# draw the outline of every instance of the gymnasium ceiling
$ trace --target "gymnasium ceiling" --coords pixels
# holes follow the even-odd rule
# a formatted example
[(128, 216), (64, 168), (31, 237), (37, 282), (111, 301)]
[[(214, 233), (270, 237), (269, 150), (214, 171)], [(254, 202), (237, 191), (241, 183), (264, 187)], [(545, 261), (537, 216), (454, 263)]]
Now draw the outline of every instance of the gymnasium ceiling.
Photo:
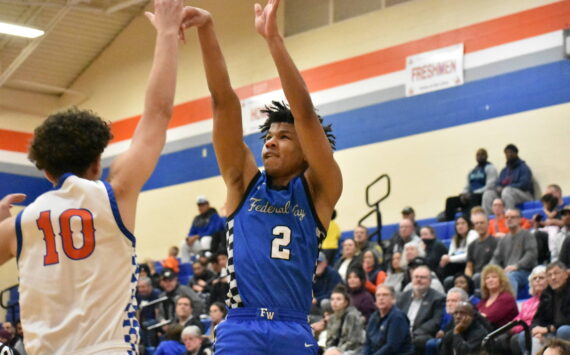
[[(0, 0), (0, 21), (37, 28), (46, 31), (44, 35), (35, 39), (28, 39), (0, 34), (0, 107), (11, 109), (19, 109), (11, 106), (15, 97), (41, 98), (52, 97), (56, 98), (65, 93), (75, 94), (68, 89), (80, 75), (104, 50), (123, 29), (137, 16), (141, 13), (150, 0)], [(34, 113), (34, 109), (19, 108), (23, 111)]]

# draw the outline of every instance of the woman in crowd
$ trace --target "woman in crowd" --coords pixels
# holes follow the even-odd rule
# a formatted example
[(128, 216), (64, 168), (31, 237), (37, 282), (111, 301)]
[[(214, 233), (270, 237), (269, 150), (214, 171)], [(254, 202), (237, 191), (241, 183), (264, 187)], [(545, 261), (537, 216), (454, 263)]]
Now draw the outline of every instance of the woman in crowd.
[(443, 255), (447, 255), (448, 251), (447, 247), (438, 239), (437, 239), (435, 231), (432, 226), (425, 226), (420, 229), (420, 236), (425, 246), (426, 261), (431, 270), (437, 270), (440, 261)]
[(396, 293), (400, 293), (402, 289), (402, 283), (404, 279), (405, 274), (405, 270), (401, 266), (401, 253), (397, 252), (392, 255), (392, 256), (388, 270), (386, 279), (384, 283), (385, 285), (393, 287)]
[(444, 285), (446, 288), (450, 288), (453, 280), (452, 276), (465, 270), (467, 253), (467, 249), (469, 245), (478, 238), (478, 233), (473, 230), (473, 226), (470, 220), (466, 216), (461, 216), (455, 219), (455, 233), (450, 244), (449, 253), (442, 256), (439, 263), (440, 269), (440, 276), (444, 281)]
[[(529, 276), (529, 292), (532, 297), (522, 303), (519, 315), (513, 320), (521, 320), (530, 326), (539, 306), (541, 295), (548, 285), (546, 271), (546, 267), (543, 265), (539, 265), (534, 268)], [(510, 343), (512, 352), (516, 354), (520, 354), (524, 353), (525, 343), (525, 339), (522, 325), (512, 329), (513, 336)]]
[(373, 295), (375, 294), (376, 287), (381, 284), (385, 281), (387, 275), (382, 269), (375, 254), (370, 250), (368, 250), (363, 253), (362, 260), (362, 267), (366, 275), (365, 287), (370, 294)]
[(342, 244), (342, 255), (340, 259), (335, 263), (334, 268), (339, 274), (344, 282), (346, 282), (348, 271), (350, 269), (361, 262), (359, 252), (355, 240), (350, 238), (344, 240)]
[(206, 334), (213, 343), (215, 336), (215, 327), (224, 320), (227, 314), (227, 309), (224, 303), (218, 302), (214, 302), (209, 309), (209, 313), (211, 321), (210, 327), (206, 330), (205, 336)]
[(490, 322), (494, 329), (496, 329), (506, 324), (518, 315), (518, 308), (509, 282), (503, 269), (496, 265), (486, 265), (482, 272), (481, 279), (481, 292), (482, 298), (477, 307), (480, 313)]
[(326, 348), (336, 347), (341, 349), (345, 355), (355, 354), (359, 354), (361, 350), (363, 342), (364, 323), (364, 319), (358, 310), (350, 305), (350, 299), (344, 285), (338, 285), (333, 291), (331, 297), (331, 307), (333, 311), (326, 322), (327, 337), (326, 344)]
[(374, 298), (365, 288), (366, 277), (364, 271), (361, 267), (356, 267), (349, 270), (347, 280), (348, 292), (350, 296), (351, 304), (365, 317), (366, 323), (368, 320), (370, 315), (375, 311)]
[(480, 301), (480, 298), (475, 295), (475, 285), (473, 280), (463, 272), (461, 272), (454, 275), (453, 282), (453, 287), (457, 287), (463, 289), (467, 294), (471, 303), (475, 308), (477, 305)]

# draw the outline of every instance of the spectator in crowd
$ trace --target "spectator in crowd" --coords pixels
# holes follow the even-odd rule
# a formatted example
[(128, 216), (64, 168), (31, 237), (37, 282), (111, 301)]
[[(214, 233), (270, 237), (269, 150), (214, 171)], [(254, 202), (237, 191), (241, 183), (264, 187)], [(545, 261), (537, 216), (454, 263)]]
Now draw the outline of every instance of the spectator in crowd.
[(26, 354), (26, 350), (24, 348), (24, 344), (21, 339), (17, 336), (16, 332), (16, 328), (14, 326), (11, 322), (5, 321), (7, 322), (2, 323), (2, 329), (5, 331), (3, 341), (1, 339), (0, 342), (1, 343), (10, 347), (15, 354), (22, 355)]
[(518, 315), (518, 310), (515, 298), (514, 298), (511, 287), (505, 273), (502, 268), (496, 265), (487, 265), (483, 270), (481, 277), (481, 292), (482, 298), (477, 307), (480, 313), (487, 319), (494, 329), (496, 329), (506, 324), (512, 320)]
[(21, 355), (20, 353), (11, 346), (9, 344), (12, 338), (12, 336), (9, 331), (8, 331), (4, 329), (0, 329), (0, 354), (5, 355), (3, 354), (10, 355)]
[[(17, 320), (16, 323), (16, 328), (15, 326), (16, 332), (15, 337), (18, 337), (18, 342), (14, 345), (16, 345), (15, 349), (19, 351), (20, 355), (27, 355), (27, 353), (24, 347), (24, 335), (21, 320)], [(19, 342), (19, 347), (18, 345)]]
[(437, 239), (435, 231), (431, 226), (425, 226), (420, 229), (420, 237), (425, 247), (426, 261), (431, 270), (437, 270), (440, 261), (443, 255), (447, 255), (448, 251), (447, 247), (438, 239)]
[(197, 293), (189, 287), (184, 285), (179, 285), (177, 274), (171, 269), (166, 268), (162, 270), (160, 284), (163, 291), (158, 297), (167, 297), (170, 301), (161, 304), (160, 311), (161, 317), (164, 319), (173, 319), (175, 315), (175, 301), (178, 296), (184, 295), (191, 299), (193, 308), (193, 315), (197, 316), (197, 317), (205, 311), (205, 303), (198, 293)]
[(360, 256), (354, 239), (347, 239), (342, 242), (343, 248), (342, 255), (340, 259), (335, 263), (334, 268), (340, 275), (342, 280), (346, 281), (348, 270), (356, 265), (361, 263)]
[(169, 248), (167, 258), (162, 261), (161, 263), (164, 269), (165, 268), (169, 268), (173, 270), (177, 273), (179, 273), (180, 269), (179, 261), (178, 261), (177, 257), (179, 252), (179, 248), (175, 246), (173, 246)]
[(557, 210), (561, 211), (565, 205), (563, 198), (562, 190), (560, 186), (556, 184), (552, 184), (548, 185), (544, 193), (548, 193), (553, 195), (557, 200)]
[(384, 254), (385, 262), (388, 263), (394, 253), (398, 252), (402, 253), (404, 245), (412, 240), (421, 241), (415, 232), (414, 225), (412, 221), (405, 218), (400, 221), (398, 233), (391, 237), (386, 250), (384, 250)]
[(334, 210), (328, 227), (327, 234), (323, 242), (322, 247), (322, 251), (325, 255), (327, 259), (328, 265), (334, 265), (335, 256), (339, 247), (339, 241), (341, 234), (341, 230), (339, 226), (335, 221), (337, 214), (336, 210)]
[(180, 325), (184, 328), (188, 326), (193, 325), (198, 326), (203, 334), (205, 330), (204, 326), (200, 320), (199, 316), (193, 316), (193, 307), (192, 300), (187, 295), (181, 295), (176, 298), (175, 317), (175, 322)]
[(532, 172), (525, 162), (518, 157), (518, 149), (514, 144), (510, 144), (505, 147), (504, 152), (507, 160), (505, 168), (502, 169), (494, 189), (486, 190), (483, 194), (483, 206), (488, 214), (492, 213), (491, 204), (496, 197), (501, 197), (504, 202), (507, 209), (513, 209), (519, 204), (528, 201), (533, 200), (534, 191), (532, 177)]
[(327, 336), (326, 347), (337, 347), (342, 350), (345, 354), (359, 354), (361, 350), (363, 342), (364, 319), (358, 310), (350, 305), (350, 299), (345, 287), (339, 284), (334, 290), (331, 297), (331, 305), (333, 313), (329, 317), (326, 323)]
[(555, 338), (548, 341), (546, 345), (536, 354), (538, 355), (565, 355), (570, 354), (570, 342)]
[(365, 355), (414, 354), (414, 349), (411, 341), (410, 330), (410, 323), (406, 315), (395, 306), (396, 302), (396, 292), (393, 287), (385, 285), (379, 285), (375, 293), (377, 311), (373, 313), (367, 326), (366, 337), (363, 353)]
[(145, 259), (143, 263), (139, 264), (139, 278), (145, 277), (149, 277), (151, 279), (153, 288), (160, 288), (160, 275), (156, 272), (155, 263), (152, 259), (148, 258), (146, 259)]
[(447, 198), (445, 210), (445, 221), (454, 221), (456, 212), (461, 212), (465, 215), (469, 215), (471, 208), (481, 205), (483, 192), (495, 188), (496, 182), (498, 175), (497, 169), (488, 160), (488, 155), (485, 149), (481, 148), (476, 151), (476, 159), (477, 163), (476, 167), (471, 170), (467, 176), (467, 184), (460, 195)]
[(192, 263), (193, 275), (189, 282), (189, 286), (196, 292), (203, 294), (210, 293), (210, 285), (212, 281), (216, 276), (214, 272), (205, 267), (201, 262), (197, 261)]
[(485, 265), (489, 264), (499, 241), (490, 235), (489, 236), (488, 220), (487, 216), (483, 210), (471, 214), (471, 218), (474, 228), (474, 229), (478, 236), (467, 248), (466, 266), (464, 271), (466, 275), (472, 278), (476, 285), (480, 285), (480, 275)]
[[(529, 292), (532, 297), (524, 301), (521, 305), (519, 315), (513, 319), (515, 320), (522, 320), (530, 327), (539, 305), (541, 295), (548, 285), (546, 271), (546, 267), (543, 265), (539, 265), (534, 268), (529, 277), (529, 283), (530, 287)], [(514, 354), (524, 354), (525, 350), (525, 336), (522, 326), (518, 326), (512, 329), (513, 336), (511, 338), (511, 349)]]
[(475, 312), (471, 303), (464, 301), (457, 305), (453, 313), (453, 329), (447, 332), (444, 337), (440, 354), (444, 355), (463, 354), (474, 354), (478, 353), (482, 350), (481, 345), (483, 338), (488, 334), (488, 330), (480, 323), (475, 321)]
[(197, 204), (199, 213), (194, 219), (187, 237), (181, 248), (181, 258), (182, 262), (192, 262), (192, 257), (198, 255), (203, 250), (210, 250), (212, 239), (215, 233), (219, 232), (224, 230), (224, 226), (221, 218), (218, 214), (215, 208), (210, 207), (208, 199), (204, 196), (199, 196), (197, 199)]
[(538, 342), (543, 343), (546, 337), (553, 337), (560, 338), (570, 342), (570, 282), (568, 282), (568, 269), (562, 262), (558, 261), (552, 263), (547, 266), (546, 272), (548, 280), (548, 287), (542, 292), (538, 309), (532, 321), (533, 349)]
[(560, 259), (562, 250), (562, 246), (565, 240), (570, 234), (570, 206), (565, 206), (557, 213), (557, 217), (555, 220), (559, 222), (559, 226), (553, 223), (544, 227), (544, 229), (548, 232), (549, 236), (548, 242), (549, 246), (551, 261), (556, 261)]
[[(492, 201), (492, 210), (495, 217), (489, 220), (489, 235), (493, 236), (497, 238), (501, 238), (510, 232), (507, 226), (505, 215), (505, 209), (503, 200), (499, 198)], [(532, 226), (531, 222), (527, 219), (521, 216), (520, 223), (520, 227), (526, 230), (530, 229)]]
[(224, 320), (227, 314), (227, 309), (224, 303), (219, 302), (215, 302), (210, 306), (209, 313), (211, 322), (208, 328), (205, 333), (209, 338), (212, 344), (215, 338), (215, 330), (216, 326)]
[(23, 343), (22, 339), (16, 334), (16, 329), (12, 323), (8, 321), (2, 323), (2, 329), (9, 333), (9, 338), (4, 342), (0, 341), (1, 342), (13, 348), (14, 352), (22, 355), (26, 354)]
[[(413, 286), (411, 282), (413, 273), (415, 268), (419, 266), (424, 266), (429, 268), (424, 257), (415, 257), (408, 265), (406, 274), (404, 278), (403, 284), (404, 286), (403, 290), (404, 292), (412, 290)], [(430, 288), (442, 294), (446, 294), (443, 286), (437, 277), (436, 273), (430, 269), (431, 279)]]
[(442, 256), (439, 263), (441, 279), (444, 279), (444, 285), (447, 289), (451, 287), (452, 281), (452, 276), (465, 270), (467, 257), (467, 249), (471, 243), (478, 238), (477, 232), (473, 230), (473, 226), (469, 218), (465, 216), (461, 216), (455, 219), (455, 233), (450, 244), (449, 253)]
[(401, 260), (401, 253), (396, 251), (392, 256), (387, 272), (387, 276), (384, 285), (391, 286), (395, 290), (397, 294), (403, 289), (402, 285), (404, 280), (405, 274), (405, 269), (402, 268), (400, 260)]
[(415, 212), (413, 208), (409, 206), (405, 206), (401, 211), (402, 219), (407, 219), (411, 221), (413, 225), (415, 235), (419, 235), (420, 227), (415, 219)]
[(229, 289), (229, 276), (226, 269), (227, 263), (227, 255), (225, 251), (223, 252), (219, 252), (215, 255), (210, 258), (210, 269), (214, 272), (215, 276), (210, 282), (208, 286), (210, 290), (209, 303), (211, 304), (214, 302), (220, 302), (224, 303)]
[(475, 291), (475, 285), (474, 281), (467, 275), (463, 273), (459, 273), (454, 276), (453, 281), (453, 287), (463, 289), (467, 293), (468, 297), (468, 301), (472, 303), (476, 307), (481, 300), (476, 296)]
[(342, 283), (342, 279), (337, 271), (328, 265), (328, 262), (324, 253), (320, 252), (317, 260), (317, 264), (315, 272), (315, 281), (313, 284), (313, 309), (311, 313), (316, 314), (320, 314), (324, 311), (328, 311), (330, 308), (330, 298), (333, 290), (338, 284)]
[(365, 273), (366, 277), (365, 287), (370, 294), (373, 296), (378, 285), (382, 284), (386, 279), (387, 275), (383, 270), (375, 254), (370, 250), (368, 250), (363, 253), (362, 260), (362, 267)]
[[(140, 323), (146, 326), (149, 326), (156, 323), (159, 316), (157, 304), (143, 308), (144, 304), (154, 301), (159, 298), (160, 291), (152, 286), (152, 280), (148, 277), (144, 276), (139, 278), (137, 285), (137, 291), (135, 295), (139, 309), (138, 314), (138, 318)], [(140, 330), (140, 342), (141, 346), (156, 346), (158, 343), (158, 339), (156, 331), (152, 330), (148, 331), (142, 328)]]
[(568, 267), (570, 267), (570, 206), (565, 206), (561, 211), (561, 217), (563, 222), (563, 226), (559, 232), (557, 239), (560, 244), (560, 251), (558, 255), (558, 260), (564, 263)]
[(362, 314), (367, 322), (370, 316), (374, 311), (375, 309), (373, 296), (365, 289), (366, 276), (363, 269), (358, 266), (349, 270), (347, 281), (347, 287), (350, 298), (351, 304), (353, 306)]
[(369, 237), (367, 228), (360, 225), (355, 227), (354, 232), (354, 238), (358, 251), (361, 256), (365, 251), (369, 250), (373, 252), (381, 263), (383, 262), (383, 253), (382, 249), (379, 244), (375, 242), (369, 241)]
[(181, 337), (183, 342), (186, 349), (186, 355), (212, 355), (213, 353), (212, 344), (208, 338), (202, 336), (202, 333), (199, 327), (192, 325), (183, 329)]
[(537, 263), (537, 243), (535, 238), (529, 231), (520, 228), (520, 219), (521, 215), (519, 209), (509, 209), (506, 213), (507, 225), (509, 229), (509, 234), (500, 240), (491, 260), (491, 264), (496, 264), (503, 268), (506, 272), (515, 295), (517, 294), (519, 290), (528, 286), (528, 277), (531, 271)]
[(181, 335), (183, 328), (180, 324), (174, 324), (167, 327), (165, 335), (165, 339), (159, 344), (154, 353), (154, 355), (183, 355), (187, 352), (184, 346), (181, 342)]
[(432, 277), (430, 269), (426, 265), (422, 265), (415, 268), (412, 273), (412, 290), (402, 293), (398, 299), (397, 304), (399, 309), (406, 313), (410, 321), (410, 329), (412, 336), (412, 340), (417, 354), (423, 354), (428, 339), (433, 338), (438, 330), (443, 314), (445, 299), (444, 295), (430, 288)]
[(452, 287), (447, 293), (444, 313), (441, 321), (439, 325), (439, 329), (435, 335), (435, 337), (428, 340), (426, 344), (426, 348), (425, 355), (432, 355), (437, 354), (442, 340), (446, 332), (453, 329), (453, 314), (457, 305), (461, 302), (468, 300), (468, 295), (462, 288)]

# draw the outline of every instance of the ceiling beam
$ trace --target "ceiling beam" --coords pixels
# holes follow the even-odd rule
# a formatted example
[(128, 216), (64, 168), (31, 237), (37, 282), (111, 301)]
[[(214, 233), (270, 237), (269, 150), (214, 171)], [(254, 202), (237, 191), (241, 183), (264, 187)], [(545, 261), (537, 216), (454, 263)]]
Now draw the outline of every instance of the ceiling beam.
[(44, 30), (46, 32), (43, 36), (36, 38), (29, 43), (12, 62), (0, 76), (0, 87), (2, 87), (10, 78), (21, 66), (34, 51), (41, 43), (53, 30), (62, 19), (71, 11), (72, 7), (65, 7), (58, 11), (54, 17), (50, 21)]

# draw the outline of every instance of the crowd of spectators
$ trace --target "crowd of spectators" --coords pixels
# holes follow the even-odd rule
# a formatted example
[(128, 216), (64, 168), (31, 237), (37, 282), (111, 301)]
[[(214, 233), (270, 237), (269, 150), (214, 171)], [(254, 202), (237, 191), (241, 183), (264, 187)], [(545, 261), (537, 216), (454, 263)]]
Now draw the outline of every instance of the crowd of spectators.
[[(498, 174), (483, 148), (476, 152), (477, 165), (468, 174), (467, 185), (461, 194), (447, 199), (444, 219), (454, 222), (454, 234), (450, 241), (441, 240), (432, 226), (418, 226), (412, 206), (403, 208), (398, 230), (389, 238), (378, 242), (370, 240), (367, 227), (355, 226), (351, 237), (342, 240), (340, 228), (333, 219), (316, 264), (310, 320), (312, 329), (323, 354), (525, 354), (525, 327), (530, 331), (532, 354), (553, 353), (568, 354), (570, 334), (570, 206), (565, 206), (559, 185), (549, 185), (541, 199), (544, 208), (532, 218), (524, 218), (517, 206), (522, 202), (533, 199), (532, 171), (518, 156), (518, 148), (510, 143), (505, 149), (506, 165)], [(140, 352), (144, 355), (147, 349), (154, 349), (154, 354), (211, 354), (217, 326), (226, 316), (225, 298), (228, 290), (227, 259), (224, 232), (224, 217), (211, 207), (206, 197), (200, 196), (197, 201), (198, 213), (180, 247), (171, 247), (166, 258), (160, 262), (150, 261), (141, 264), (136, 295), (139, 305), (138, 318), (142, 327), (140, 335)], [(4, 323), (0, 333), (0, 342), (14, 348), (16, 354), (25, 354), (22, 344), (22, 335), (11, 323)], [(525, 322), (494, 338), (491, 349), (483, 347), (483, 341), (490, 333), (514, 321)], [(190, 264), (192, 276), (181, 282), (181, 276)]]

